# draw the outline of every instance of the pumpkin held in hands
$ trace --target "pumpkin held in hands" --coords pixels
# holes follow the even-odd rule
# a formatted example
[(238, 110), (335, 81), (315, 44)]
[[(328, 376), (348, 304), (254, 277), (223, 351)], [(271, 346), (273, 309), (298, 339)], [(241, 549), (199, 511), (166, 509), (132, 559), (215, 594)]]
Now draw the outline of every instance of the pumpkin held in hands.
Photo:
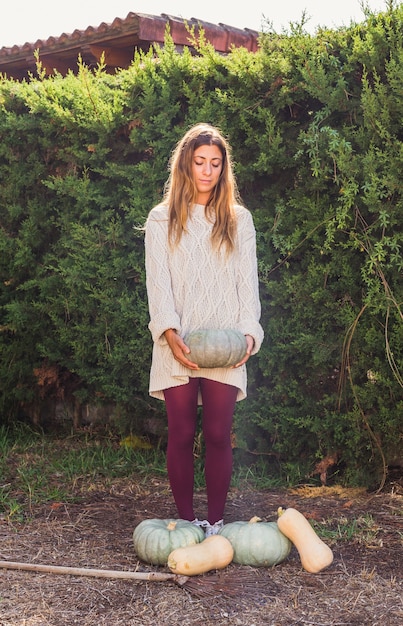
[(247, 346), (246, 338), (244, 334), (234, 329), (203, 329), (190, 332), (184, 339), (185, 344), (189, 347), (190, 351), (188, 358), (202, 368), (219, 368), (232, 367), (241, 361), (246, 354)]
[(290, 552), (291, 548), (291, 543), (287, 537), (280, 531), (276, 522), (263, 522), (259, 517), (253, 517), (249, 522), (241, 521), (234, 522), (224, 525), (219, 534), (227, 538), (231, 543), (234, 550), (233, 560), (235, 563), (257, 567), (267, 567), (276, 565), (286, 559)]
[(156, 565), (167, 565), (168, 557), (173, 550), (181, 547), (190, 546), (197, 544), (203, 540), (205, 536), (203, 530), (199, 527), (186, 520), (162, 519), (148, 519), (141, 522), (135, 529), (133, 533), (133, 538), (134, 548), (138, 558), (145, 562)]

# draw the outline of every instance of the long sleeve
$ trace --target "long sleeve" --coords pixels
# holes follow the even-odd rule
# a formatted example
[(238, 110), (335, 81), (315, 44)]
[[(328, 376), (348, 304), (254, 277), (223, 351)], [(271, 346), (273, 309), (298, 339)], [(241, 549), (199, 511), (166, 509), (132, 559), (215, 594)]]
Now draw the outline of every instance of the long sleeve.
[(260, 303), (256, 251), (256, 234), (251, 214), (248, 211), (242, 214), (242, 221), (239, 225), (239, 268), (237, 286), (240, 305), (240, 317), (237, 327), (242, 333), (251, 335), (254, 339), (255, 343), (252, 353), (255, 354), (260, 348), (264, 335), (263, 330), (260, 324), (261, 307)]
[(181, 332), (181, 322), (175, 308), (170, 271), (169, 267), (168, 252), (167, 230), (168, 226), (167, 211), (164, 207), (156, 207), (150, 214), (146, 224), (145, 243), (146, 283), (150, 317), (149, 328), (154, 342), (167, 343), (163, 334), (169, 327)]

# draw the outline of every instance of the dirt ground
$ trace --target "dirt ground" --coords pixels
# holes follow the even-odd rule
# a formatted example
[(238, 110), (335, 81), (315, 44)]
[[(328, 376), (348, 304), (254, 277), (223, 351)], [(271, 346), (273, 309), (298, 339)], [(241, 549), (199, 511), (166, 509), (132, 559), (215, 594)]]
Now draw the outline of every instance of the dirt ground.
[[(172, 581), (140, 581), (53, 574), (0, 569), (0, 626), (177, 626), (295, 625), (336, 626), (396, 626), (403, 622), (403, 485), (401, 480), (390, 484), (379, 494), (325, 487), (280, 491), (231, 490), (228, 501), (225, 521), (248, 520), (255, 514), (268, 521), (275, 520), (278, 506), (297, 508), (309, 518), (326, 522), (327, 529), (340, 530), (340, 538), (328, 542), (334, 553), (334, 562), (329, 569), (318, 574), (309, 574), (302, 569), (295, 547), (289, 557), (274, 568), (253, 568), (232, 564), (220, 573), (215, 572), (189, 579), (183, 588)], [(141, 520), (151, 518), (175, 518), (175, 509), (167, 482), (163, 479), (146, 483), (133, 480), (81, 486), (81, 504), (55, 503), (33, 510), (29, 519), (22, 523), (0, 517), (0, 560), (97, 569), (169, 572), (167, 568), (151, 566), (137, 560), (132, 543), (132, 531)], [(201, 518), (205, 505), (205, 493), (196, 494)]]

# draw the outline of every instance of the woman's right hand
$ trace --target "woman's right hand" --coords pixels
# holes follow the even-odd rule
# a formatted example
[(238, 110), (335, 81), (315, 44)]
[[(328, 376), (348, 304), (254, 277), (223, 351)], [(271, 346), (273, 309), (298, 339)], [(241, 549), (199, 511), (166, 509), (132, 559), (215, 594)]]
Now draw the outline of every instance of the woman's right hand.
[(200, 370), (199, 366), (188, 359), (186, 355), (190, 353), (190, 349), (186, 345), (183, 340), (176, 332), (174, 329), (167, 329), (164, 334), (168, 344), (172, 352), (175, 359), (184, 366), (194, 370)]

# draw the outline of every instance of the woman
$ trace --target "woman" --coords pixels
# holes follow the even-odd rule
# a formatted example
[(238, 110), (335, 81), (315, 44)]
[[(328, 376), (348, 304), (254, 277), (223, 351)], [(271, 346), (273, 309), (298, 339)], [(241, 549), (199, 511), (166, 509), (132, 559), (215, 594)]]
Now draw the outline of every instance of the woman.
[[(256, 253), (255, 230), (250, 212), (240, 204), (233, 172), (229, 145), (218, 129), (207, 124), (197, 124), (186, 133), (173, 152), (170, 161), (170, 173), (162, 203), (151, 210), (146, 223), (145, 245), (146, 261), (146, 278), (150, 318), (149, 328), (154, 342), (149, 388), (150, 396), (165, 400), (168, 424), (167, 470), (179, 517), (204, 527), (206, 536), (217, 533), (223, 524), (224, 510), (232, 472), (231, 430), (235, 403), (246, 397), (247, 376), (245, 362), (259, 350), (263, 337), (260, 315)], [(246, 336), (247, 354), (235, 367), (206, 369), (193, 362), (183, 338), (190, 330), (236, 328)], [(197, 423), (198, 405), (202, 405), (202, 426), (205, 445), (205, 473), (208, 512), (206, 521), (198, 521), (193, 508), (194, 472), (193, 446)]]

